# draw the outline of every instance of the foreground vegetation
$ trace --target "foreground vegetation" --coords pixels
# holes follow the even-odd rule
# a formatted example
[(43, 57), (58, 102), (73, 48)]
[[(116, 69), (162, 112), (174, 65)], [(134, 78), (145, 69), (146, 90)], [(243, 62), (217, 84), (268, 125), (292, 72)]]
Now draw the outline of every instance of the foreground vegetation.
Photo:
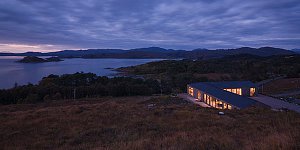
[(224, 116), (218, 115), (218, 110), (207, 108), (202, 108), (188, 103), (178, 98), (162, 97), (130, 97), (114, 98), (104, 97), (106, 98), (84, 99), (77, 101), (65, 101), (35, 104), (9, 105), (4, 105), (0, 106), (0, 144), (2, 149), (129, 149), (220, 149), (224, 150), (241, 149), (299, 149), (300, 137), (300, 115), (293, 112), (278, 112), (257, 108), (252, 108), (245, 110), (237, 111), (239, 110), (226, 111)]
[(255, 82), (279, 76), (296, 77), (300, 77), (300, 55), (284, 56), (278, 56), (262, 57), (251, 55), (237, 55), (218, 59), (200, 60), (168, 60), (156, 62), (152, 62), (145, 64), (137, 66), (128, 67), (117, 69), (130, 74), (141, 75), (147, 78), (160, 79), (164, 86), (164, 89), (175, 91), (185, 91), (187, 84), (192, 82), (211, 81), (241, 80), (249, 80)]
[(15, 104), (45, 102), (56, 100), (64, 99), (96, 97), (111, 96), (123, 96), (146, 95), (150, 95), (160, 93), (160, 86), (158, 81), (150, 79), (146, 80), (140, 79), (135, 79), (127, 77), (114, 77), (116, 78), (100, 77), (91, 73), (77, 73), (73, 74), (68, 74), (60, 76), (56, 75), (50, 75), (44, 78), (36, 85), (30, 84), (23, 86), (14, 86), (16, 87), (11, 89), (5, 90), (0, 90), (0, 104)]

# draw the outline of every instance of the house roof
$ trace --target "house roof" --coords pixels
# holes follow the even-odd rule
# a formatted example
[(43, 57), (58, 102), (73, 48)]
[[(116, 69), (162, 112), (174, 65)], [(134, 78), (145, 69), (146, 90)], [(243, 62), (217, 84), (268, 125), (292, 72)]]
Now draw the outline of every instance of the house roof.
[(233, 105), (240, 108), (244, 108), (252, 105), (256, 103), (256, 101), (249, 98), (238, 95), (227, 91), (223, 90), (224, 87), (220, 88), (216, 86), (213, 84), (217, 82), (201, 82), (199, 83), (193, 83), (188, 85), (199, 90), (205, 93), (218, 99)]

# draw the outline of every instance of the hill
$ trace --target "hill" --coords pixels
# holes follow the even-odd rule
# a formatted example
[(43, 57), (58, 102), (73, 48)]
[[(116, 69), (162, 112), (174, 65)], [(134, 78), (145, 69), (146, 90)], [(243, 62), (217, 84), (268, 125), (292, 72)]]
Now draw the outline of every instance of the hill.
[(140, 48), (127, 50), (117, 49), (99, 49), (77, 50), (66, 50), (55, 52), (43, 53), (37, 52), (15, 53), (0, 53), (0, 56), (56, 56), (68, 58), (75, 58), (73, 57), (82, 58), (151, 58), (174, 59), (180, 58), (193, 59), (207, 59), (225, 57), (225, 56), (243, 54), (248, 54), (260, 56), (286, 55), (291, 55), (296, 54), (296, 52), (288, 50), (277, 48), (270, 47), (254, 48), (245, 47), (234, 49), (219, 49), (215, 50), (201, 49), (197, 49), (190, 51), (184, 50), (180, 50), (166, 49), (158, 47), (150, 47), (148, 48)]
[(26, 105), (14, 105), (0, 106), (0, 144), (2, 149), (115, 149), (121, 149), (125, 150), (138, 149), (222, 149), (226, 150), (239, 149), (299, 149), (300, 135), (300, 115), (293, 112), (278, 112), (257, 108), (252, 108), (245, 110), (234, 110), (230, 111), (226, 110), (224, 116), (218, 116), (218, 110), (207, 108), (202, 108), (188, 103), (178, 98), (162, 97), (131, 97), (113, 98), (105, 97), (94, 99), (84, 99), (76, 101), (67, 101)]
[(273, 56), (263, 57), (254, 55), (246, 54), (241, 54), (239, 55), (229, 55), (221, 58), (197, 60), (190, 60), (186, 59), (182, 60), (165, 60), (156, 62), (152, 62), (140, 65), (120, 68), (116, 70), (129, 74), (140, 75), (146, 78), (159, 79), (163, 84), (163, 88), (168, 89), (172, 89), (172, 91), (186, 91), (186, 85), (193, 82), (214, 81), (222, 81), (226, 80), (230, 81), (235, 80), (248, 80), (256, 82), (280, 76), (286, 76), (290, 78), (296, 78), (300, 77), (300, 55), (282, 56)]

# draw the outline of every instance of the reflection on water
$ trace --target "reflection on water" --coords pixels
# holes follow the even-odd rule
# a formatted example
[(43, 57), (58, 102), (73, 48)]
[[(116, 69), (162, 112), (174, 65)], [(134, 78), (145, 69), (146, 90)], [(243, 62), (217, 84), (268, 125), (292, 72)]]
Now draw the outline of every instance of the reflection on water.
[(60, 62), (53, 62), (33, 64), (16, 63), (16, 61), (24, 57), (12, 56), (0, 56), (0, 88), (11, 88), (16, 83), (19, 85), (30, 83), (38, 83), (42, 78), (51, 74), (55, 74), (59, 75), (80, 72), (91, 72), (96, 74), (100, 76), (111, 76), (117, 72), (107, 69), (103, 68), (116, 68), (136, 65), (143, 64), (149, 62), (162, 60), (160, 59), (82, 59), (78, 58), (74, 59), (66, 59)]

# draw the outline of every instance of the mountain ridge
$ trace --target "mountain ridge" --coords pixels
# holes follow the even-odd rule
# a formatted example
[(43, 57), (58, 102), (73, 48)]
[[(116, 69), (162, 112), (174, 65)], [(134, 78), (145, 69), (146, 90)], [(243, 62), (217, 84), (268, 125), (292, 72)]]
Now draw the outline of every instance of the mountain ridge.
[(297, 53), (300, 53), (300, 48), (295, 48), (297, 49), (293, 49), (291, 50)]
[(174, 59), (178, 58), (193, 59), (201, 59), (218, 58), (227, 56), (231, 55), (248, 54), (266, 57), (276, 55), (292, 55), (297, 54), (297, 52), (289, 50), (279, 48), (269, 47), (253, 48), (249, 47), (244, 47), (232, 49), (218, 49), (214, 50), (204, 49), (200, 48), (189, 51), (185, 50), (181, 50), (167, 49), (159, 47), (149, 47), (145, 48), (138, 48), (126, 50), (122, 49), (97, 49), (75, 50), (65, 50), (45, 53), (39, 52), (12, 53), (0, 53), (0, 56), (56, 56), (64, 58), (151, 58)]

